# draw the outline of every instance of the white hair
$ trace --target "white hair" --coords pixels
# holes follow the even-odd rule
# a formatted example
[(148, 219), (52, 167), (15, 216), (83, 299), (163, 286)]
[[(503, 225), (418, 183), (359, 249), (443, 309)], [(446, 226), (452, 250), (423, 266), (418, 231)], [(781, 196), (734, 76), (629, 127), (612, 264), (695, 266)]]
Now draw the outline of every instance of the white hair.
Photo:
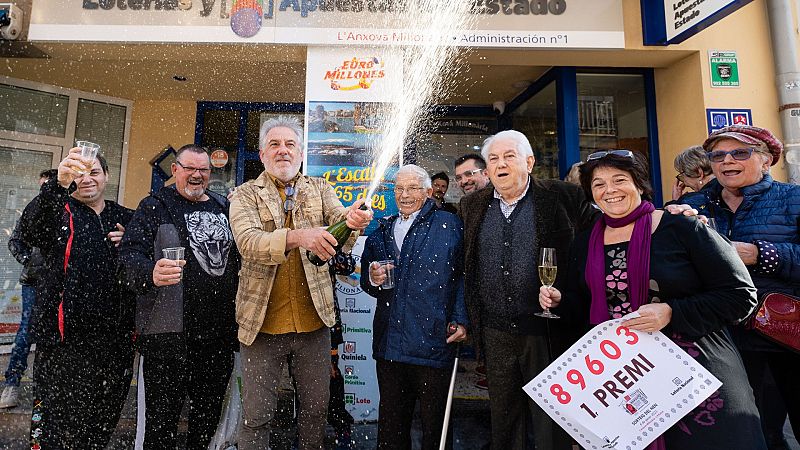
[(488, 161), (488, 156), (491, 146), (497, 140), (504, 139), (508, 139), (516, 143), (515, 148), (520, 155), (524, 157), (533, 156), (532, 148), (528, 139), (523, 133), (515, 130), (505, 130), (487, 138), (484, 142), (481, 150), (481, 154), (484, 160)]
[(432, 186), (431, 178), (425, 170), (418, 166), (413, 164), (408, 164), (401, 167), (396, 174), (396, 176), (408, 174), (415, 175), (419, 180), (423, 188), (430, 189)]
[(297, 117), (280, 115), (280, 116), (265, 121), (261, 126), (259, 134), (259, 150), (263, 149), (267, 143), (267, 136), (268, 132), (275, 128), (282, 127), (291, 129), (297, 137), (296, 142), (298, 148), (303, 148), (303, 139), (304, 131)]

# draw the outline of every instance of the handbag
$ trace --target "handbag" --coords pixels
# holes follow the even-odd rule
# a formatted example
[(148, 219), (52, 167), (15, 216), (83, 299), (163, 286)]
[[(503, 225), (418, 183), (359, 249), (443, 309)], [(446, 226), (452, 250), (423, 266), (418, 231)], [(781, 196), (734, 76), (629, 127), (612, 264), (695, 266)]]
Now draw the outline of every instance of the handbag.
[(748, 327), (768, 339), (796, 352), (800, 352), (800, 298), (782, 293), (771, 293), (766, 295), (757, 311), (749, 320)]

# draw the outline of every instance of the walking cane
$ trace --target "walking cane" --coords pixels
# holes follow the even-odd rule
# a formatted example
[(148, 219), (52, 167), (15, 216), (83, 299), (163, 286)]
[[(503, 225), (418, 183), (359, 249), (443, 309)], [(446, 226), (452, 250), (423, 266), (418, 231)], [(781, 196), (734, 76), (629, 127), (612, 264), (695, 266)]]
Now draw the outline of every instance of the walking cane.
[[(458, 342), (449, 389), (446, 405), (442, 432), (440, 442), (439, 450), (444, 450), (446, 445), (450, 417), (456, 377), (458, 366), (461, 344)], [(449, 337), (456, 332), (458, 326), (456, 322), (449, 322), (447, 333)]]

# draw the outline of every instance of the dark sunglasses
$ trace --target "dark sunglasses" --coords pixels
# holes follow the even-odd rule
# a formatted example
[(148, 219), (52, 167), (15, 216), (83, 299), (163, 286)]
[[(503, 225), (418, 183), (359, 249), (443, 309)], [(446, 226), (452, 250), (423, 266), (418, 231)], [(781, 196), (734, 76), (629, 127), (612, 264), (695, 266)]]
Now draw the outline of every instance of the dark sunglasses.
[(286, 198), (283, 203), (284, 214), (293, 210), (295, 206), (294, 194), (296, 193), (294, 186), (288, 185), (284, 187), (284, 191)]
[(724, 161), (727, 155), (731, 155), (734, 160), (741, 161), (748, 160), (751, 156), (755, 148), (739, 148), (728, 151), (718, 150), (711, 151), (706, 153), (706, 155), (710, 161), (715, 163), (719, 163)]
[(614, 150), (600, 151), (589, 154), (587, 158), (587, 162), (595, 160), (601, 159), (609, 155), (628, 158), (634, 159), (634, 155), (632, 151), (628, 150), (621, 150)]

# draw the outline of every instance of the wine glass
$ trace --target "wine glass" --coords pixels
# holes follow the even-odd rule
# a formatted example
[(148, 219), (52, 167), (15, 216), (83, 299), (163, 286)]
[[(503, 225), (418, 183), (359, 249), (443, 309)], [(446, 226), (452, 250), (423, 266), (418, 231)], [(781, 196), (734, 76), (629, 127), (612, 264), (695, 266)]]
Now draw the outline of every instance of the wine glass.
[[(543, 285), (549, 289), (555, 282), (557, 271), (556, 250), (553, 248), (541, 248), (539, 253), (538, 264), (538, 268), (539, 278)], [(542, 312), (534, 314), (537, 316), (550, 319), (557, 319), (561, 317), (550, 312), (549, 308), (545, 308)]]

